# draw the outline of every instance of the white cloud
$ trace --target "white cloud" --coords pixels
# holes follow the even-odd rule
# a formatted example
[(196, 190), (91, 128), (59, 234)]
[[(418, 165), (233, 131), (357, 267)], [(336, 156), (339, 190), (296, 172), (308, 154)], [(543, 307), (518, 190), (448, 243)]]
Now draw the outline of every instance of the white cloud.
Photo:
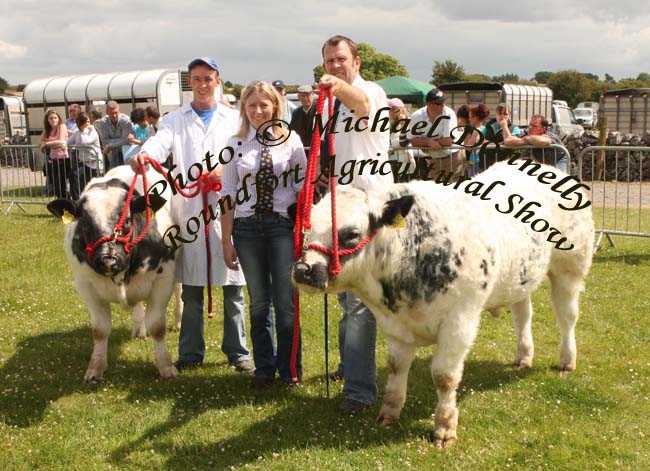
[(590, 2), (571, 0), (522, 1), (506, 4), (482, 0), (449, 2), (444, 0), (359, 0), (353, 3), (339, 0), (318, 4), (304, 0), (291, 2), (198, 0), (182, 3), (170, 0), (99, 0), (90, 4), (80, 4), (71, 0), (48, 2), (25, 0), (0, 16), (2, 76), (14, 84), (50, 76), (160, 68), (184, 67), (192, 58), (207, 55), (216, 58), (226, 80), (243, 83), (256, 79), (270, 80), (280, 78), (290, 84), (306, 83), (312, 79), (312, 68), (321, 62), (320, 49), (324, 40), (335, 34), (344, 34), (359, 42), (368, 42), (378, 50), (396, 56), (409, 70), (413, 78), (429, 81), (434, 60), (451, 59), (462, 65), (467, 72), (494, 75), (513, 73), (528, 79), (541, 70), (553, 71), (570, 68), (603, 76), (605, 71), (619, 79), (650, 71), (650, 50), (642, 46), (650, 42), (650, 11), (641, 11), (638, 0), (594, 0)]
[(8, 43), (4, 41), (0, 40), (0, 57), (8, 59), (15, 59), (24, 57), (27, 53), (28, 49), (26, 47), (18, 45)]

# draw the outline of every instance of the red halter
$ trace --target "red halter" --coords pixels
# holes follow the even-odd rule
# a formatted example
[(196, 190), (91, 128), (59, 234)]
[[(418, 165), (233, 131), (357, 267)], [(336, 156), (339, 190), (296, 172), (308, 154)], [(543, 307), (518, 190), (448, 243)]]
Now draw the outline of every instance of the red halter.
[[(142, 177), (146, 208), (146, 221), (142, 232), (132, 241), (134, 227), (132, 215), (132, 223), (130, 231), (122, 236), (123, 229), (135, 188), (138, 176), (137, 172), (134, 176), (126, 198), (125, 205), (119, 220), (114, 229), (112, 236), (105, 236), (92, 243), (87, 243), (86, 250), (88, 261), (92, 260), (95, 251), (100, 245), (109, 242), (122, 244), (127, 254), (145, 237), (149, 230), (151, 221), (151, 209), (149, 203), (149, 190), (146, 177), (146, 171), (142, 171)], [(188, 198), (194, 197), (201, 193), (204, 209), (207, 213), (208, 200), (208, 192), (221, 190), (221, 183), (211, 180), (207, 174), (203, 174), (193, 183), (182, 188), (177, 180), (171, 180), (179, 193)], [(209, 225), (205, 224), (204, 230), (207, 258), (208, 302), (208, 318), (214, 318), (211, 288), (211, 254), (209, 238)], [(149, 164), (169, 182), (168, 173), (160, 163), (146, 156), (144, 165)]]

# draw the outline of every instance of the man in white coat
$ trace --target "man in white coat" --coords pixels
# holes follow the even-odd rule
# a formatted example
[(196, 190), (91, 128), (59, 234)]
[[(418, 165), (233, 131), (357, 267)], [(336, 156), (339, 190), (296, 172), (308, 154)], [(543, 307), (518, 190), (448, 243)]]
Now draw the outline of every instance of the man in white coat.
[[(145, 156), (163, 163), (171, 151), (175, 167), (172, 171), (174, 177), (181, 177), (184, 183), (196, 179), (198, 171), (209, 172), (211, 179), (221, 180), (222, 165), (215, 166), (217, 159), (228, 138), (236, 132), (239, 118), (235, 110), (217, 103), (214, 92), (221, 83), (217, 63), (208, 57), (192, 60), (188, 67), (189, 75), (188, 81), (193, 93), (192, 102), (165, 116), (156, 134), (145, 142), (141, 150), (131, 162), (131, 167), (138, 173), (143, 166)], [(179, 359), (176, 363), (178, 370), (203, 363), (205, 351), (203, 328), (203, 294), (207, 281), (207, 256), (203, 228), (196, 230), (194, 222), (202, 220), (203, 202), (200, 194), (193, 198), (187, 198), (178, 193), (171, 200), (171, 210), (180, 232), (176, 240), (194, 241), (182, 244), (178, 254), (176, 277), (183, 284), (182, 297), (184, 304), (179, 343)], [(224, 336), (222, 348), (229, 361), (238, 371), (252, 374), (254, 370), (246, 344), (243, 285), (246, 283), (241, 271), (231, 271), (225, 266), (222, 250), (220, 221), (218, 217), (210, 222), (211, 276), (211, 285), (223, 287), (224, 307)], [(208, 196), (208, 204), (212, 207), (218, 207), (220, 193), (212, 191)], [(213, 155), (211, 166), (206, 160), (206, 153)]]

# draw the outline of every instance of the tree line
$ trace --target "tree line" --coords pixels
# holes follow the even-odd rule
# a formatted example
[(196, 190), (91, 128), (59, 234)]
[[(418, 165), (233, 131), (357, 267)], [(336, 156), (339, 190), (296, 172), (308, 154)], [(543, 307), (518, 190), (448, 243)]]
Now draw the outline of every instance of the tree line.
[[(516, 73), (506, 73), (495, 76), (466, 73), (464, 67), (449, 59), (442, 61), (434, 61), (430, 83), (434, 85), (457, 82), (498, 82), (519, 84), (548, 86), (552, 91), (555, 99), (564, 100), (572, 107), (583, 101), (598, 101), (601, 94), (605, 91), (629, 88), (650, 88), (650, 73), (642, 72), (635, 78), (624, 78), (617, 81), (607, 72), (602, 79), (596, 74), (580, 72), (576, 70), (540, 71), (529, 79), (520, 78)], [(358, 49), (361, 60), (361, 75), (367, 80), (375, 81), (394, 76), (410, 77), (407, 69), (395, 56), (377, 51), (373, 46), (367, 43), (358, 43)], [(224, 92), (233, 94), (238, 100), (245, 85), (224, 81)], [(0, 95), (11, 88), (21, 92), (25, 85), (12, 86), (0, 76)], [(316, 65), (313, 69), (314, 81), (318, 81), (324, 72), (322, 65)], [(288, 86), (287, 91), (292, 93), (297, 86)]]

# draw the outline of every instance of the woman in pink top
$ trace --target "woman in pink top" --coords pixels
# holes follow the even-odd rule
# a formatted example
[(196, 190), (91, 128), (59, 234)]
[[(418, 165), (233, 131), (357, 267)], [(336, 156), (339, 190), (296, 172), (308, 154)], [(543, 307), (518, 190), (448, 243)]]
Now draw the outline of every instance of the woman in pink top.
[(40, 138), (40, 149), (45, 152), (47, 161), (47, 178), (52, 184), (57, 198), (66, 198), (66, 182), (67, 176), (70, 171), (70, 161), (68, 153), (66, 141), (68, 136), (67, 128), (60, 115), (55, 110), (48, 110), (45, 115), (44, 122), (44, 130)]

